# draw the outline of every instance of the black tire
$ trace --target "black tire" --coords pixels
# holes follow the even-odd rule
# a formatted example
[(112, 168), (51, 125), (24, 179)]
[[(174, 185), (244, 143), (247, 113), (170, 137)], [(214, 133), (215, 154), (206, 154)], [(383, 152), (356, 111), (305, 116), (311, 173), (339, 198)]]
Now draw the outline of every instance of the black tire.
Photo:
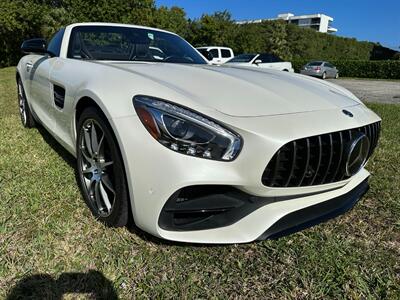
[[(129, 216), (129, 196), (127, 182), (122, 158), (118, 144), (114, 135), (112, 129), (103, 113), (98, 109), (94, 107), (89, 107), (82, 112), (77, 123), (77, 140), (76, 144), (77, 158), (77, 175), (78, 183), (85, 201), (93, 214), (100, 221), (108, 226), (115, 227), (121, 227), (127, 225)], [(92, 164), (87, 160), (88, 147), (86, 143), (85, 134), (89, 134), (89, 131), (92, 125), (97, 135), (103, 136), (100, 132), (104, 133), (104, 141), (99, 141), (97, 149), (98, 162)], [(98, 167), (101, 163), (105, 164), (112, 161), (111, 165), (103, 167)], [(105, 198), (111, 201), (107, 202), (112, 205), (108, 211)], [(87, 171), (93, 168), (93, 164), (96, 164), (95, 171)], [(103, 195), (103, 191), (107, 192), (106, 198)], [(90, 149), (95, 149), (91, 145)], [(93, 141), (89, 144), (93, 145)], [(103, 208), (101, 204), (105, 204)], [(113, 203), (110, 199), (113, 198)]]
[(29, 106), (24, 88), (22, 82), (23, 81), (19, 78), (18, 77), (17, 84), (18, 101), (20, 117), (22, 125), (26, 128), (32, 128), (36, 126), (36, 123)]
[(321, 78), (324, 80), (327, 78), (326, 73), (325, 71), (324, 73), (323, 73)]

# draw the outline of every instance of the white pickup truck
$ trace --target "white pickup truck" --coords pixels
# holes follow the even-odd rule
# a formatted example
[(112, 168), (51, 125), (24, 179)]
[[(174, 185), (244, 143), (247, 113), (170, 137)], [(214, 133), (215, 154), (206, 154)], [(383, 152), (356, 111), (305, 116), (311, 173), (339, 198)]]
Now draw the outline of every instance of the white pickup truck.
[(201, 47), (195, 48), (211, 63), (215, 65), (220, 65), (225, 63), (233, 58), (234, 58), (234, 53), (232, 49), (227, 47), (212, 46), (209, 46), (205, 47)]
[(232, 59), (227, 62), (228, 64), (232, 64), (244, 66), (250, 66), (254, 67), (267, 68), (284, 71), (290, 72), (294, 72), (291, 62), (286, 62), (276, 56), (272, 54), (264, 53), (266, 54), (243, 54), (236, 56)]

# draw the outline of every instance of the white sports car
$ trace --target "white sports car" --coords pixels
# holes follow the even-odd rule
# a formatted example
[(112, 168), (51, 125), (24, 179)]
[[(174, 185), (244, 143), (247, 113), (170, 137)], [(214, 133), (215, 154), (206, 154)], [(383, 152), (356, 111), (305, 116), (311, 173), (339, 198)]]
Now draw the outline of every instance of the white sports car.
[(284, 61), (280, 58), (272, 54), (266, 53), (262, 54), (243, 54), (236, 56), (232, 59), (225, 63), (230, 65), (234, 65), (238, 66), (249, 67), (266, 68), (283, 71), (290, 72), (294, 72), (291, 62)]
[(211, 66), (191, 45), (175, 34), (157, 29), (119, 24), (84, 23), (70, 25), (60, 30), (47, 45), (41, 38), (23, 42), (22, 49), (27, 54), (19, 62), (16, 76), (22, 124), (29, 128), (40, 122), (76, 159), (79, 184), (84, 198), (95, 217), (109, 226), (125, 226), (131, 216), (137, 226), (151, 234), (169, 240), (202, 243), (241, 243), (277, 236), (300, 229), (334, 216), (352, 207), (367, 190), (369, 173), (363, 168), (377, 145), (381, 119), (347, 90), (327, 82), (295, 74), (265, 69), (245, 68), (238, 66)]

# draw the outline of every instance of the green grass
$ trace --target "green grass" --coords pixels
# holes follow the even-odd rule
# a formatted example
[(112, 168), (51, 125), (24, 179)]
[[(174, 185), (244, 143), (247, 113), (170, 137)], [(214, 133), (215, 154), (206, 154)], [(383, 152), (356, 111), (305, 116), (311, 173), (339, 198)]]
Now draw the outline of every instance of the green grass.
[(185, 245), (163, 242), (138, 232), (124, 228), (110, 229), (95, 221), (83, 201), (76, 185), (73, 168), (74, 160), (42, 129), (23, 129), (20, 123), (17, 106), (14, 68), (0, 69), (0, 298), (48, 298), (65, 293), (71, 298), (80, 296), (93, 297), (94, 293), (105, 298), (112, 298), (115, 292), (121, 299), (139, 298), (239, 298), (340, 299), (400, 299), (400, 117), (400, 106), (377, 104), (368, 105), (383, 118), (383, 131), (379, 147), (368, 167), (372, 174), (370, 190), (352, 211), (331, 221), (284, 238), (242, 245), (210, 246)]

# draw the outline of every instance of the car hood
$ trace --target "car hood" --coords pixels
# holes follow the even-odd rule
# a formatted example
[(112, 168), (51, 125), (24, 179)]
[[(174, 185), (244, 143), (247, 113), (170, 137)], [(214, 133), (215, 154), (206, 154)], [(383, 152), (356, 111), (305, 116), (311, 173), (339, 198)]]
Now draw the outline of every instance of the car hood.
[[(228, 115), (241, 117), (264, 116), (326, 110), (348, 107), (359, 104), (357, 98), (345, 89), (326, 82), (301, 75), (265, 69), (261, 70), (248, 67), (200, 65), (192, 65), (161, 63), (111, 63), (115, 67), (142, 76), (166, 87), (178, 92), (201, 106), (213, 109)], [(172, 101), (177, 101), (177, 99), (165, 99)]]

